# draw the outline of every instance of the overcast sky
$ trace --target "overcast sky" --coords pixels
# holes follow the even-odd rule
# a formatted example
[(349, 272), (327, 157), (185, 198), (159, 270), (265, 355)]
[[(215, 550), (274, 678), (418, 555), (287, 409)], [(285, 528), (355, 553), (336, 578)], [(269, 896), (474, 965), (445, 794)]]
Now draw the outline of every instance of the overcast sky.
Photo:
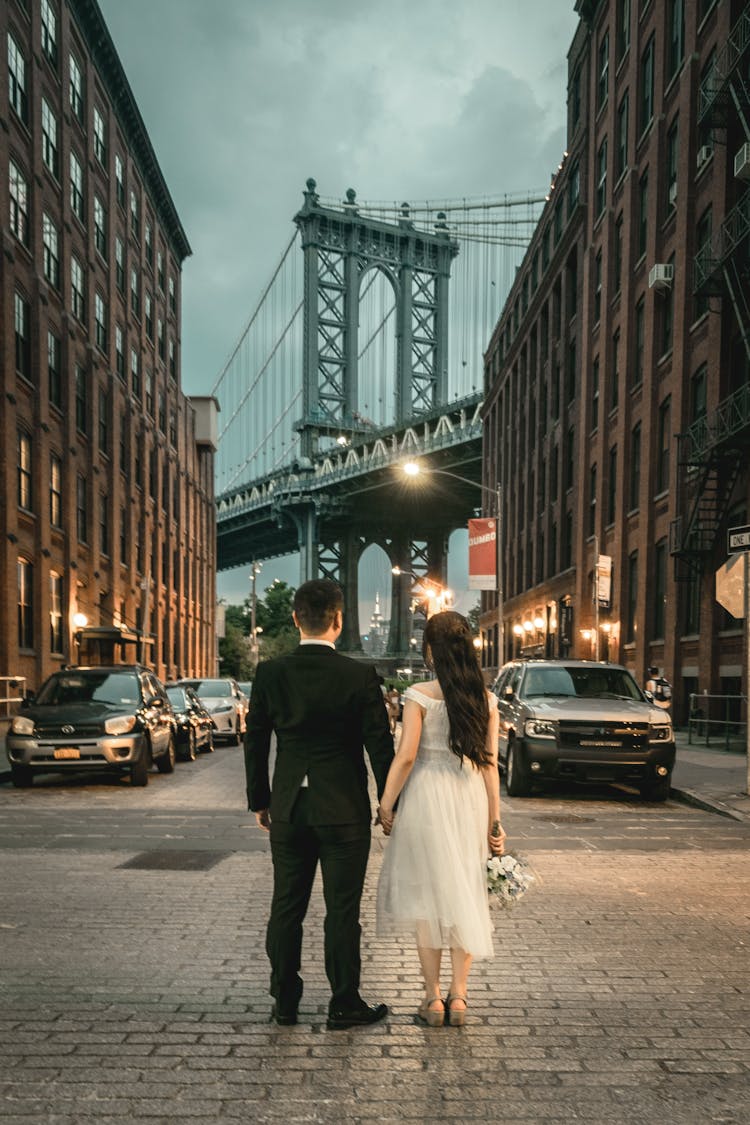
[[(187, 394), (209, 393), (288, 241), (307, 176), (316, 178), (320, 195), (340, 197), (352, 185), (361, 200), (403, 200), (490, 195), (546, 188), (565, 147), (566, 56), (577, 22), (571, 0), (369, 0), (138, 0), (99, 1), (193, 251), (183, 271), (182, 382)], [(233, 602), (247, 595), (247, 575), (220, 577), (219, 592)], [(263, 574), (297, 583), (297, 568), (268, 563)]]

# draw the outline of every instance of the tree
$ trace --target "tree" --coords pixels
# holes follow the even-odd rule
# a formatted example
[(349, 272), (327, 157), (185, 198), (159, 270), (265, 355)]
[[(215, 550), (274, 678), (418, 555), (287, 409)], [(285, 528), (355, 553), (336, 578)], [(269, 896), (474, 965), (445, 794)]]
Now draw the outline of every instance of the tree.
[(231, 622), (227, 617), (225, 627), (225, 636), (219, 639), (219, 648), (220, 670), (221, 674), (234, 677), (239, 680), (247, 680), (251, 678), (252, 672), (252, 665), (247, 638), (240, 628)]
[(261, 634), (259, 638), (260, 646), (259, 661), (266, 661), (293, 651), (299, 643), (299, 634), (295, 628), (286, 628), (272, 635)]
[(295, 589), (282, 580), (277, 579), (266, 589), (264, 599), (256, 599), (256, 624), (262, 631), (263, 640), (269, 637), (274, 637), (286, 631), (294, 630), (292, 619), (292, 605)]
[(468, 612), (466, 615), (469, 625), (473, 634), (479, 635), (480, 629), (479, 621), (481, 610), (481, 603), (478, 601)]
[(250, 631), (250, 621), (248, 603), (244, 605), (227, 605), (225, 608), (225, 626), (231, 625), (243, 634), (249, 635)]

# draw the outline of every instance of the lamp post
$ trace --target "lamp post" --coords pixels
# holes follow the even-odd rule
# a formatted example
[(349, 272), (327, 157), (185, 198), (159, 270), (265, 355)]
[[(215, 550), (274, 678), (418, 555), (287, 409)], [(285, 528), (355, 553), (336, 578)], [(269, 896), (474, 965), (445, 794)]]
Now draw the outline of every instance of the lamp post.
[(410, 461), (401, 466), (406, 476), (415, 477), (421, 474), (445, 476), (479, 489), (493, 498), (496, 516), (496, 568), (498, 631), (498, 668), (504, 663), (504, 613), (502, 535), (502, 493), (499, 481), (494, 490), (483, 484), (445, 469), (433, 468), (423, 469), (418, 462)]
[(259, 563), (254, 560), (252, 564), (250, 577), (251, 583), (251, 602), (250, 606), (251, 618), (251, 657), (254, 668), (258, 665), (258, 642), (257, 635), (260, 630), (257, 625), (256, 620), (257, 599), (256, 592), (256, 583), (257, 577), (262, 568), (262, 563)]

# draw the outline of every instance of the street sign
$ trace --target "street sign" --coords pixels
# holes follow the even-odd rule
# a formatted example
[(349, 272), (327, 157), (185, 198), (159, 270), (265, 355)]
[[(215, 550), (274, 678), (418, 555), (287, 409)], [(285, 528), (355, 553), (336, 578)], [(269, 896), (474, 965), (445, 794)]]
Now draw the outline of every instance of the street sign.
[(715, 598), (734, 618), (742, 619), (744, 615), (744, 577), (742, 559), (739, 554), (734, 554), (715, 572)]
[(750, 551), (750, 524), (745, 526), (737, 527), (728, 529), (728, 539), (727, 550), (729, 554), (741, 553)]

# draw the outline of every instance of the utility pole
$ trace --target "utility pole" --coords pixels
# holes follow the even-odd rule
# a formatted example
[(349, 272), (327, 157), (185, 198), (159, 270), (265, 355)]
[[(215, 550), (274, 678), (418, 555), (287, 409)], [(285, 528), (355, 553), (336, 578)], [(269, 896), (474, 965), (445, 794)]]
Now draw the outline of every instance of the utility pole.
[(502, 667), (505, 661), (504, 642), (504, 589), (502, 531), (502, 494), (500, 482), (496, 486), (496, 537), (497, 559), (496, 564), (498, 628), (498, 669)]
[(256, 616), (257, 607), (256, 584), (257, 576), (262, 568), (262, 564), (253, 560), (252, 564), (250, 577), (251, 581), (251, 656), (254, 667), (257, 667), (258, 659), (257, 623)]

